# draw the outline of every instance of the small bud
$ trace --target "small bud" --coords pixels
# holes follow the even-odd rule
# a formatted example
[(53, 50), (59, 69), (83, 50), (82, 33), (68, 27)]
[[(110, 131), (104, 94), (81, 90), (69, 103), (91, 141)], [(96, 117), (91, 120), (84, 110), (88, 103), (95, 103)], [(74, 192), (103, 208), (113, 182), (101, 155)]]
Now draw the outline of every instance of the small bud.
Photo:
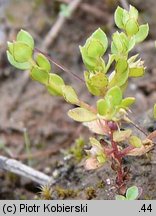
[(111, 121), (110, 121), (107, 123), (110, 129), (110, 130), (114, 131), (118, 129), (117, 124), (115, 122)]

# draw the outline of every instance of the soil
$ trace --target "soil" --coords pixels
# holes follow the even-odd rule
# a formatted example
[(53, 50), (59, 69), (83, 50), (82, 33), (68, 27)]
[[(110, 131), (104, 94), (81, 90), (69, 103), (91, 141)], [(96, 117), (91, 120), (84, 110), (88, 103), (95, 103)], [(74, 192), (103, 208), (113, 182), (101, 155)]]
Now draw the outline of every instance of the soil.
[[(82, 137), (87, 146), (90, 133), (87, 128), (69, 119), (66, 113), (72, 106), (65, 103), (63, 99), (50, 96), (42, 85), (28, 79), (28, 73), (17, 70), (9, 65), (5, 54), (6, 46), (6, 42), (14, 39), (19, 29), (23, 28), (29, 31), (35, 39), (36, 43), (36, 47), (40, 48), (48, 31), (55, 22), (59, 12), (59, 5), (58, 1), (39, 0), (31, 1), (25, 1), (11, 0), (6, 2), (1, 8), (0, 27), (0, 94), (0, 154), (20, 160), (26, 164), (31, 164), (32, 167), (52, 176), (56, 179), (56, 183), (52, 188), (52, 199), (114, 199), (116, 191), (114, 186), (115, 176), (114, 172), (110, 168), (110, 163), (95, 171), (86, 171), (83, 166), (83, 160), (77, 162), (73, 155), (69, 154), (69, 150), (74, 144), (77, 138)], [(100, 26), (106, 32), (110, 40), (110, 36), (116, 29), (113, 20), (113, 14), (116, 6), (120, 4), (113, 0), (84, 0), (83, 2), (95, 9), (101, 10), (100, 16), (95, 10), (94, 14), (89, 11), (84, 10), (82, 4), (77, 9), (71, 18), (66, 21), (52, 46), (48, 48), (48, 53), (52, 58), (71, 71), (83, 78), (83, 66), (78, 46), (83, 44), (89, 35)], [(150, 132), (156, 129), (156, 124), (151, 117), (151, 111), (146, 111), (151, 109), (156, 100), (156, 50), (154, 46), (154, 41), (156, 37), (156, 21), (155, 16), (156, 4), (155, 0), (144, 1), (138, 0), (128, 2), (139, 8), (141, 15), (141, 22), (150, 24), (150, 33), (148, 39), (136, 48), (134, 53), (139, 52), (147, 67), (146, 74), (144, 77), (136, 80), (132, 79), (126, 94), (131, 96), (135, 95), (137, 102), (133, 110), (132, 116), (134, 120), (142, 126), (146, 131)], [(129, 184), (143, 187), (143, 192), (140, 199), (156, 199), (156, 150), (153, 151), (145, 156), (135, 158), (129, 157), (125, 159), (124, 165), (130, 167), (132, 179)], [(0, 199), (36, 199), (41, 198), (39, 192), (39, 186), (34, 184), (28, 180), (18, 177), (13, 174), (0, 171)], [(95, 98), (88, 93), (85, 86), (71, 75), (64, 72), (53, 65), (53, 71), (61, 75), (66, 82), (74, 86), (81, 98), (91, 104), (95, 104)], [(25, 143), (27, 138), (30, 143), (31, 158), (28, 157)]]

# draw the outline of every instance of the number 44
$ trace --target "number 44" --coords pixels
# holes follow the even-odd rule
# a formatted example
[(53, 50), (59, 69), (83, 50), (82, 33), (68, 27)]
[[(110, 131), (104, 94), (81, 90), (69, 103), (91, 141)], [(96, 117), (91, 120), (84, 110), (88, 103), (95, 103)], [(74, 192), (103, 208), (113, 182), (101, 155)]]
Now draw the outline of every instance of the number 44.
[(142, 211), (147, 212), (145, 211), (150, 211), (151, 212), (152, 211), (152, 207), (150, 203), (146, 208), (146, 204), (143, 204), (143, 206), (141, 208)]

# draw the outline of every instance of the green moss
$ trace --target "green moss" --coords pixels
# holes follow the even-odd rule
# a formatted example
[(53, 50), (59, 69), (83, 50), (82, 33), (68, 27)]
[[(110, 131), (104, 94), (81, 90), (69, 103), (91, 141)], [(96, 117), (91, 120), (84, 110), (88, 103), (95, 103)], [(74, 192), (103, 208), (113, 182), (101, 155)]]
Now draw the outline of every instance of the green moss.
[(7, 181), (9, 185), (10, 184), (12, 186), (13, 186), (17, 183), (19, 182), (19, 177), (15, 174), (11, 172), (7, 172), (6, 177), (6, 183)]
[(92, 187), (87, 187), (85, 191), (86, 197), (89, 201), (90, 200), (96, 197), (96, 190)]
[(143, 200), (152, 200), (154, 198), (149, 195), (147, 193), (145, 196), (144, 194)]
[(74, 158), (76, 161), (76, 162), (80, 162), (82, 159), (84, 155), (84, 153), (83, 149), (85, 144), (84, 139), (80, 137), (81, 138), (76, 139), (75, 143), (69, 150), (69, 154), (71, 154)]
[(45, 185), (40, 187), (41, 191), (40, 193), (41, 197), (41, 199), (47, 200), (51, 200), (52, 198), (52, 193), (53, 193), (52, 189), (49, 185)]
[(62, 199), (69, 198), (73, 198), (77, 196), (78, 191), (76, 191), (72, 189), (65, 189), (61, 187), (57, 186), (55, 189), (55, 191), (56, 191), (59, 198)]
[(105, 187), (105, 184), (103, 180), (102, 180), (98, 182), (96, 186), (97, 188), (102, 189)]

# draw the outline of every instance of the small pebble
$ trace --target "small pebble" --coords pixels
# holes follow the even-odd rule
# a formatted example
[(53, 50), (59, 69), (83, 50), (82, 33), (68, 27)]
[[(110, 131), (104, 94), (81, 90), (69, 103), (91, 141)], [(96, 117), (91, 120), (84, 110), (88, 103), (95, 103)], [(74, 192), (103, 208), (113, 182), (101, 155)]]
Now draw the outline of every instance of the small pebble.
[(111, 180), (110, 179), (106, 179), (107, 186), (108, 185), (112, 184), (111, 183)]
[(58, 178), (60, 174), (60, 171), (58, 170), (54, 170), (52, 175), (53, 175), (54, 178)]

